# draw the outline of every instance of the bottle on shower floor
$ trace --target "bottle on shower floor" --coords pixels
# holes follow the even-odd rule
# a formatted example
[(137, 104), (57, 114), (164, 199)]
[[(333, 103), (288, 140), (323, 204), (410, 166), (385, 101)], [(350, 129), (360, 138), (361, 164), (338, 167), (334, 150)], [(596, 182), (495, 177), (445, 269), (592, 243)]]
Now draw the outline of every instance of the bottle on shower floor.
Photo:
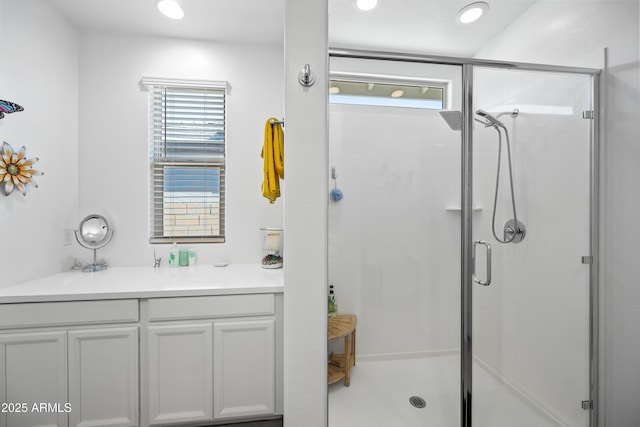
[(335, 317), (337, 314), (337, 305), (335, 301), (334, 288), (333, 284), (329, 286), (328, 305), (328, 317)]

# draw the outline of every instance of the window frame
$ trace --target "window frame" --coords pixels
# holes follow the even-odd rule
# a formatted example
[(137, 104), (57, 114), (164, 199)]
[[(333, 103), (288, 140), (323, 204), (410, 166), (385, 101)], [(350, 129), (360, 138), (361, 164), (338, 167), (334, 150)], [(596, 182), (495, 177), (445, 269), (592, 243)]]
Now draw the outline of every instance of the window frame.
[[(143, 77), (140, 82), (141, 86), (149, 92), (149, 133), (148, 137), (149, 149), (149, 169), (150, 175), (149, 190), (150, 194), (149, 213), (149, 240), (150, 244), (190, 243), (224, 243), (226, 239), (225, 214), (226, 200), (226, 143), (228, 82), (222, 81), (214, 81), (171, 79)], [(172, 89), (177, 91), (184, 90), (221, 91), (224, 98), (222, 105), (223, 109), (222, 126), (223, 132), (222, 152), (219, 158), (198, 160), (197, 155), (204, 152), (196, 152), (196, 156), (192, 158), (166, 157), (166, 152), (159, 154), (158, 146), (168, 147), (166, 136), (162, 129), (157, 128), (159, 123), (154, 115), (154, 108), (161, 107), (163, 116), (167, 116), (161, 101), (157, 106), (156, 93), (160, 91)], [(214, 168), (218, 170), (218, 223), (218, 234), (204, 235), (167, 235), (164, 222), (165, 195), (168, 191), (165, 186), (165, 172), (157, 169), (167, 167), (185, 169)], [(203, 183), (209, 177), (217, 175), (203, 173)], [(161, 177), (162, 183), (158, 185), (157, 177)], [(202, 201), (203, 208), (207, 206), (207, 201)], [(162, 136), (158, 145), (158, 135)], [(162, 200), (157, 199), (162, 196)]]
[[(442, 104), (442, 108), (434, 108), (422, 106), (417, 106), (410, 100), (404, 101), (400, 98), (395, 98), (392, 104), (387, 106), (433, 110), (445, 110), (451, 108), (451, 86), (452, 82), (450, 79), (434, 78), (422, 78), (376, 74), (372, 73), (350, 72), (331, 72), (329, 84), (333, 82), (346, 82), (370, 84), (377, 84), (393, 86), (410, 86), (408, 87), (426, 86), (438, 89), (442, 91), (442, 96), (440, 100)], [(339, 97), (329, 94), (329, 103), (337, 104), (358, 105), (386, 106), (372, 101), (374, 97), (367, 97), (363, 96), (359, 101), (349, 102), (341, 101)]]

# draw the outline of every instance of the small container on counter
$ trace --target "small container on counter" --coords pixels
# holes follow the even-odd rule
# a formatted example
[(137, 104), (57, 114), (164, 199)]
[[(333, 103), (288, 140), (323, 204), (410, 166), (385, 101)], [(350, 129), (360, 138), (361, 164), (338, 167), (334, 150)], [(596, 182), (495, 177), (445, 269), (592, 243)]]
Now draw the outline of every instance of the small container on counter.
[(263, 268), (269, 269), (282, 268), (283, 264), (283, 228), (278, 228), (267, 227), (260, 229), (262, 233), (262, 259), (261, 264)]
[(188, 266), (189, 264), (189, 260), (188, 249), (182, 246), (179, 250), (179, 266)]

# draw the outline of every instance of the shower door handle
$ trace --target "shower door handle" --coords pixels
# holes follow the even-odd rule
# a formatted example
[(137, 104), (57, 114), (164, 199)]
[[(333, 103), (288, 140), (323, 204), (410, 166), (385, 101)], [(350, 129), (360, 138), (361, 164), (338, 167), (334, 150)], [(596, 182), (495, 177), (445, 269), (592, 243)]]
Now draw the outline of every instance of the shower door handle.
[[(489, 286), (492, 280), (491, 273), (492, 256), (491, 247), (489, 243), (483, 240), (473, 241), (473, 278), (474, 282), (484, 286)], [(486, 250), (486, 281), (483, 281), (477, 278), (475, 274), (476, 258), (476, 246), (479, 244), (485, 246)]]

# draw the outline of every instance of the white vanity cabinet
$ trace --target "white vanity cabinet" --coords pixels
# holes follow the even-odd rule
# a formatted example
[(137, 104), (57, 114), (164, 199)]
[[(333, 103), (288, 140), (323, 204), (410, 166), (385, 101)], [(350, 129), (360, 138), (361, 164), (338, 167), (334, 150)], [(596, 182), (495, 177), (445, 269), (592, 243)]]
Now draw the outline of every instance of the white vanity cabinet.
[(143, 305), (148, 321), (145, 335), (147, 368), (143, 375), (146, 410), (149, 425), (159, 425), (267, 417), (281, 414), (281, 372), (280, 355), (282, 294), (262, 294), (228, 295), (150, 299)]
[(73, 409), (69, 414), (69, 426), (74, 427), (92, 427), (96, 426), (107, 427), (138, 427), (138, 326), (130, 327), (116, 327), (82, 330), (72, 330), (68, 332), (69, 388), (69, 403)]
[(275, 319), (224, 321), (214, 322), (214, 367), (213, 371), (214, 385), (214, 419), (226, 419), (244, 416), (273, 415), (275, 411)]
[(277, 418), (282, 415), (283, 273), (278, 269), (264, 269), (258, 264), (233, 264), (223, 268), (202, 265), (186, 268), (115, 267), (95, 273), (65, 272), (0, 289), (0, 405), (0, 427), (126, 427), (179, 426), (190, 427)]
[(33, 427), (47, 426), (66, 427), (68, 422), (66, 413), (33, 411), (35, 405), (38, 410), (40, 402), (62, 403), (63, 406), (67, 401), (67, 358), (66, 333), (61, 331), (38, 332), (0, 333), (0, 402), (3, 406), (0, 415), (0, 427)]
[(156, 425), (212, 420), (212, 367), (213, 363), (212, 348), (212, 323), (190, 323), (188, 324), (177, 324), (155, 325), (148, 327), (148, 350), (147, 363), (148, 381), (147, 396), (149, 419), (149, 424)]
[(0, 402), (14, 407), (5, 407), (6, 412), (0, 412), (0, 427), (53, 427), (109, 426), (138, 427), (138, 300), (129, 300), (8, 304), (0, 304)]

